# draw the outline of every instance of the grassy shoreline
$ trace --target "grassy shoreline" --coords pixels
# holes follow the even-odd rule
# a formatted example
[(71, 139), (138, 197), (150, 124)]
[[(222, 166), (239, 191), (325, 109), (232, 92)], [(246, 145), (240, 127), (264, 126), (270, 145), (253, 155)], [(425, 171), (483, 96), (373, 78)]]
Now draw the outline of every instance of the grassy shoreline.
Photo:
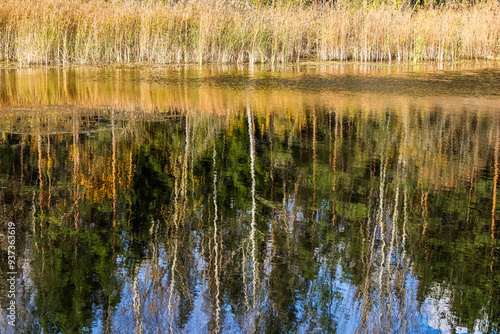
[(368, 6), (340, 6), (328, 8), (317, 6), (247, 6), (216, 2), (189, 2), (172, 5), (160, 3), (52, 0), (29, 1), (11, 0), (0, 0), (0, 62), (17, 62), (20, 66), (35, 64), (124, 64), (143, 63), (166, 64), (201, 63), (272, 63), (297, 62), (305, 59), (317, 61), (454, 61), (464, 59), (479, 59), (500, 60), (500, 6), (499, 2), (478, 4), (471, 6), (448, 6), (410, 11), (386, 5)]

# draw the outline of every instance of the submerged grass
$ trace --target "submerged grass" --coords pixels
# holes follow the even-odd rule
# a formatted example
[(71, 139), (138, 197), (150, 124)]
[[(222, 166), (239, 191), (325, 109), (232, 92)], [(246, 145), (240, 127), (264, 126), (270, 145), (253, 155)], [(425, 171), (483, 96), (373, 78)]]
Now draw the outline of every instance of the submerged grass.
[(67, 63), (88, 64), (111, 63), (261, 63), (294, 62), (305, 58), (319, 60), (354, 60), (359, 61), (426, 60), (451, 61), (461, 59), (497, 59), (500, 51), (500, 4), (496, 2), (464, 6), (449, 6), (409, 11), (382, 5), (367, 7), (341, 5), (329, 8), (318, 6), (248, 6), (220, 1), (204, 2), (181, 2), (174, 5), (148, 2), (107, 2), (100, 0), (73, 1), (63, 0), (0, 0), (0, 61), (22, 64), (44, 64)]

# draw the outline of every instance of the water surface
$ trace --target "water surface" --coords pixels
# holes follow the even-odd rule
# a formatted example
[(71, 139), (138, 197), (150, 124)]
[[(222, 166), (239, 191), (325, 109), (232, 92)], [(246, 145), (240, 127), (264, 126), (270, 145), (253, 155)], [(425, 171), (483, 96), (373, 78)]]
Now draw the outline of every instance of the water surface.
[[(4, 283), (8, 276), (8, 221), (16, 224), (17, 285), (17, 333), (336, 333), (488, 333), (500, 331), (500, 277), (497, 194), (499, 170), (500, 112), (500, 69), (491, 65), (465, 63), (457, 65), (314, 65), (273, 68), (242, 67), (127, 69), (83, 68), (0, 70), (0, 170), (1, 278)], [(13, 333), (7, 322), (8, 284), (0, 285), (2, 331)]]

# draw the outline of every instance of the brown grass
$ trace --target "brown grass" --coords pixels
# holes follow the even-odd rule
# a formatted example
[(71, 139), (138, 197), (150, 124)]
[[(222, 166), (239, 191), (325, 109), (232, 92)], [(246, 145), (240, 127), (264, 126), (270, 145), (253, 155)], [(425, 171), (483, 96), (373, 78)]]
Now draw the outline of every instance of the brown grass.
[(500, 6), (497, 2), (466, 7), (451, 6), (413, 11), (397, 9), (384, 5), (368, 7), (340, 6), (325, 9), (317, 6), (255, 6), (233, 5), (219, 1), (207, 2), (184, 2), (173, 5), (144, 2), (106, 2), (99, 0), (80, 1), (56, 0), (0, 0), (0, 60), (25, 64), (44, 64), (67, 63), (88, 64), (111, 63), (259, 63), (294, 62), (305, 58), (319, 60), (354, 60), (361, 61), (424, 60), (450, 61), (467, 58), (497, 59), (500, 50)]

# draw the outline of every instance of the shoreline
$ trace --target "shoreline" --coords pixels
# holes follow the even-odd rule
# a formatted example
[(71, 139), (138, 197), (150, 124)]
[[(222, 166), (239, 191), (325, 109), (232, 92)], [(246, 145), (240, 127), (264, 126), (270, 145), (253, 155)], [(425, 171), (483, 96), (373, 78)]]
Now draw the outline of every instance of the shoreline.
[(203, 63), (202, 65), (194, 63), (132, 63), (118, 64), (112, 63), (88, 64), (68, 63), (64, 64), (60, 63), (52, 64), (20, 64), (17, 62), (0, 62), (0, 70), (27, 70), (31, 69), (40, 70), (88, 70), (109, 69), (117, 70), (121, 69), (128, 70), (167, 70), (178, 69), (205, 70), (209, 69), (246, 70), (273, 71), (278, 71), (286, 69), (301, 68), (328, 67), (336, 66), (345, 67), (367, 67), (399, 69), (403, 68), (408, 69), (412, 68), (425, 69), (433, 68), (438, 71), (443, 70), (449, 70), (481, 68), (500, 68), (500, 58), (496, 60), (488, 60), (482, 59), (474, 60), (462, 59), (454, 61), (434, 61), (430, 60), (417, 62), (413, 61), (355, 61), (351, 60), (345, 61), (317, 61), (307, 60), (291, 63)]
[(136, 2), (125, 2), (45, 0), (36, 1), (0, 0), (0, 60), (3, 64), (16, 63), (19, 68), (28, 65), (110, 65), (120, 67), (183, 64), (269, 64), (335, 61), (380, 62), (415, 62), (436, 61), (442, 63), (460, 61), (483, 60), (500, 61), (500, 4), (494, 2), (464, 6), (444, 5), (440, 7), (414, 10), (405, 10), (386, 4), (365, 6), (344, 4), (330, 7), (310, 6), (284, 6), (254, 5), (247, 7), (227, 3), (187, 2), (172, 4)]

